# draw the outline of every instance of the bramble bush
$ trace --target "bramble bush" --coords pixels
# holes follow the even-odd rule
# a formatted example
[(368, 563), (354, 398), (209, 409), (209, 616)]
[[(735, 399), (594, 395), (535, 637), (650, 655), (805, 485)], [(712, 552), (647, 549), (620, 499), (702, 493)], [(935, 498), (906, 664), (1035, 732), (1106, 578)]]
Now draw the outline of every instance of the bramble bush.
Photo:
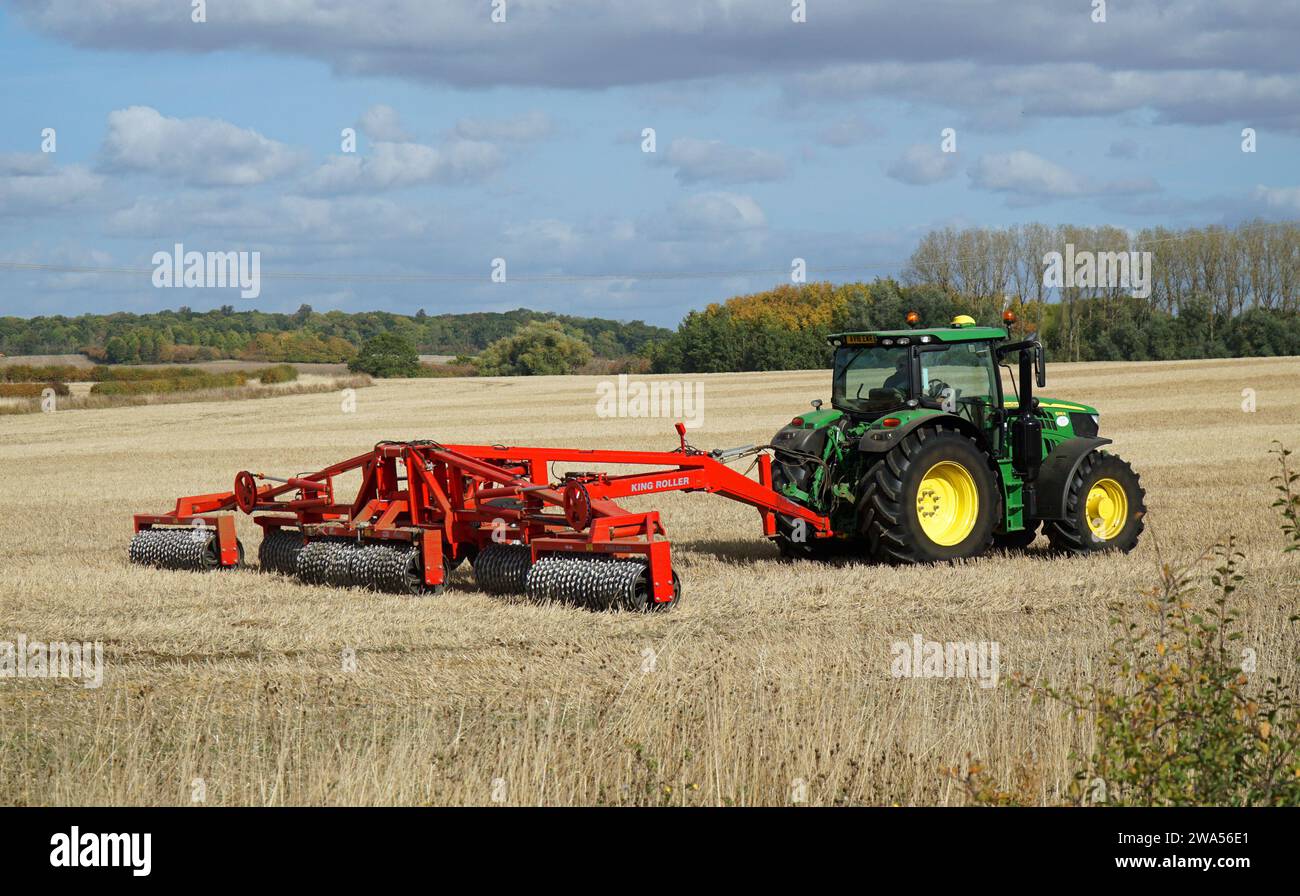
[(245, 386), (250, 374), (243, 372), (213, 373), (199, 372), (198, 375), (164, 378), (155, 377), (136, 379), (126, 379), (98, 382), (91, 388), (90, 395), (112, 395), (117, 396), (163, 394)]
[(297, 368), (290, 364), (285, 363), (271, 366), (254, 371), (252, 375), (259, 380), (261, 384), (266, 385), (297, 381), (299, 374)]
[(70, 394), (69, 388), (64, 382), (51, 381), (49, 382), (28, 382), (0, 383), (0, 398), (18, 397), (27, 398), (40, 398), (46, 389), (52, 389), (57, 396), (66, 396)]
[[(1162, 564), (1160, 581), (1138, 606), (1117, 605), (1110, 621), (1117, 633), (1106, 658), (1112, 677), (1074, 690), (1012, 678), (1012, 684), (1094, 723), (1095, 747), (1088, 757), (1075, 756), (1077, 767), (1068, 794), (1069, 803), (1132, 806), (1276, 806), (1300, 804), (1300, 712), (1291, 688), (1278, 676), (1255, 684), (1239, 643), (1243, 637), (1232, 597), (1244, 579), (1234, 537), (1228, 537), (1182, 568)], [(975, 803), (1008, 805), (1036, 803), (1033, 784), (1026, 776), (1017, 776), (1008, 790), (990, 783), (980, 762), (971, 761), (966, 770), (944, 769)], [(1295, 550), (1300, 543), (1296, 525), (1300, 502), (1294, 486), (1300, 475), (1288, 469), (1288, 449), (1276, 448), (1283, 473), (1271, 478), (1281, 496), (1273, 505), (1282, 508), (1283, 528), (1293, 543), (1284, 550)], [(1215, 563), (1209, 578), (1214, 596), (1197, 600), (1196, 569), (1209, 558)]]
[(1276, 448), (1269, 450), (1278, 457), (1281, 472), (1270, 478), (1279, 494), (1271, 506), (1278, 507), (1283, 518), (1282, 530), (1288, 537), (1291, 543), (1283, 550), (1289, 552), (1300, 551), (1300, 484), (1300, 472), (1292, 471), (1289, 465), (1289, 458), (1292, 452), (1275, 439)]
[(54, 382), (66, 382), (86, 379), (86, 368), (72, 365), (37, 365), (15, 364), (0, 367), (0, 381), (11, 383), (37, 383), (46, 384)]

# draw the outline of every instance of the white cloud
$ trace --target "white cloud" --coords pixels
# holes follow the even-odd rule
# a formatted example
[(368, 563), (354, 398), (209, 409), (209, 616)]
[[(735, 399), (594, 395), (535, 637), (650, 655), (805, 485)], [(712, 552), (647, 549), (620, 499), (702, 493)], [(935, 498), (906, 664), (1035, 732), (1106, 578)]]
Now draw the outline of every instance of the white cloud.
[(500, 168), (504, 161), (502, 154), (495, 145), (479, 141), (454, 140), (439, 148), (417, 143), (374, 142), (368, 155), (348, 154), (332, 156), (307, 178), (306, 186), (312, 193), (339, 193), (382, 190), (435, 182), (449, 184), (481, 180)]
[(670, 215), (675, 225), (683, 231), (724, 233), (764, 229), (767, 225), (766, 215), (753, 197), (726, 192), (710, 192), (693, 195), (673, 202), (670, 207)]
[(676, 168), (675, 176), (682, 183), (710, 182), (728, 184), (778, 180), (786, 175), (786, 162), (778, 155), (762, 150), (731, 146), (720, 141), (684, 137), (674, 139), (665, 154), (665, 164)]
[(0, 155), (0, 216), (6, 216), (75, 209), (99, 193), (105, 180), (79, 164), (60, 166), (53, 163), (49, 154), (41, 153)]
[(1264, 74), (1236, 69), (1251, 62), (1246, 56), (1221, 69), (1160, 71), (1149, 57), (1143, 57), (1149, 68), (1131, 69), (1126, 59), (1106, 65), (1094, 59), (1017, 62), (1011, 59), (976, 61), (936, 61), (923, 54), (911, 60), (828, 65), (796, 74), (783, 84), (786, 102), (801, 108), (810, 103), (837, 104), (867, 98), (889, 98), (959, 110), (970, 124), (986, 132), (1004, 132), (1022, 127), (1026, 118), (1090, 118), (1154, 109), (1156, 122), (1203, 125), (1243, 121), (1300, 131), (1300, 76), (1291, 71)]
[(388, 199), (371, 197), (318, 198), (290, 195), (261, 200), (252, 199), (231, 203), (213, 203), (205, 193), (193, 192), (177, 196), (141, 198), (108, 216), (104, 231), (111, 236), (169, 241), (199, 237), (241, 242), (254, 241), (253, 249), (268, 241), (349, 242), (421, 236), (426, 228), (417, 213)]
[(1009, 205), (1019, 206), (1060, 199), (1114, 195), (1135, 195), (1158, 192), (1160, 185), (1148, 178), (1114, 181), (1098, 181), (1079, 175), (1028, 151), (991, 154), (981, 157), (969, 172), (972, 187), (1009, 195)]
[[(49, 300), (47, 293), (86, 290), (94, 290), (101, 294), (104, 287), (112, 282), (112, 277), (97, 273), (69, 272), (43, 272), (26, 280), (26, 272), (14, 272), (6, 274), (6, 283), (14, 287), (13, 294), (22, 294), (22, 307), (12, 309), (26, 317), (35, 313), (64, 313), (66, 309), (60, 306), (62, 299)], [(109, 267), (118, 264), (112, 255), (101, 249), (62, 244), (46, 245), (36, 244), (5, 250), (4, 260), (22, 264), (45, 265), (63, 265), (75, 267)]]
[(837, 119), (824, 127), (817, 134), (817, 141), (830, 147), (841, 148), (855, 146), (880, 136), (884, 133), (884, 129), (868, 121), (860, 115), (852, 114)]
[(504, 237), (512, 243), (564, 253), (570, 252), (578, 248), (584, 241), (584, 237), (572, 224), (553, 218), (529, 221), (528, 223), (507, 225), (503, 230)]
[(1269, 209), (1295, 214), (1300, 213), (1300, 187), (1270, 187), (1262, 185), (1257, 185), (1252, 195), (1256, 201), (1261, 202)]
[(383, 104), (376, 104), (368, 108), (362, 115), (358, 123), (358, 129), (371, 140), (393, 142), (405, 142), (412, 139), (403, 127), (398, 112), (390, 106)]
[(289, 173), (301, 164), (303, 156), (300, 152), (257, 133), (217, 119), (201, 118), (182, 119), (166, 117), (151, 107), (134, 106), (110, 112), (102, 152), (105, 169), (109, 170), (147, 172), (205, 186), (258, 184)]
[(915, 144), (906, 149), (902, 156), (888, 165), (886, 171), (889, 177), (913, 185), (929, 185), (949, 178), (957, 171), (957, 159), (955, 153), (945, 153), (932, 144)]
[(1027, 151), (1019, 150), (1007, 153), (990, 154), (980, 158), (970, 172), (973, 185), (982, 189), (998, 192), (1008, 192), (1048, 198), (1063, 198), (1083, 195), (1089, 192), (1083, 179), (1064, 168)]

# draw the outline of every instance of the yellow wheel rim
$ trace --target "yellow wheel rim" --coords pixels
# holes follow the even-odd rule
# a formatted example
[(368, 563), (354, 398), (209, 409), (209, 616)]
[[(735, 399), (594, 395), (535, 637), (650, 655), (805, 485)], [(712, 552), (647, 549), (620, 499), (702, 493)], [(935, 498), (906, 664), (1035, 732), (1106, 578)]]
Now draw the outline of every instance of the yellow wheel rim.
[(1127, 495), (1120, 483), (1110, 478), (1103, 478), (1094, 483), (1088, 493), (1086, 503), (1086, 514), (1088, 526), (1096, 539), (1106, 541), (1113, 539), (1123, 530), (1128, 517), (1128, 502)]
[(923, 476), (917, 494), (916, 504), (918, 521), (925, 535), (937, 545), (952, 546), (961, 543), (973, 530), (978, 516), (979, 496), (975, 480), (965, 467), (955, 461), (942, 461), (932, 466)]

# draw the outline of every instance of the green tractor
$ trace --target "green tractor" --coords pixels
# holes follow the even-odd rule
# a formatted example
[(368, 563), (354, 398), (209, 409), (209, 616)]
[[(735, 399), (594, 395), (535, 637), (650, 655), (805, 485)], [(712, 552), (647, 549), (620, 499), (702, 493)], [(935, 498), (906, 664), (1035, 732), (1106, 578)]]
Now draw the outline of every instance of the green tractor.
[[(778, 492), (830, 518), (836, 538), (814, 539), (801, 520), (779, 517), (776, 540), (785, 556), (815, 558), (847, 549), (878, 562), (923, 563), (976, 557), (993, 547), (1021, 550), (1043, 532), (1054, 549), (1074, 554), (1133, 550), (1144, 527), (1145, 495), (1136, 472), (1122, 458), (1100, 449), (1112, 440), (1098, 436), (1098, 410), (1078, 403), (1035, 397), (1034, 388), (1045, 386), (1045, 355), (1038, 340), (1011, 341), (1003, 328), (977, 326), (971, 317), (960, 314), (949, 327), (832, 334), (826, 338), (834, 350), (831, 409), (819, 401), (774, 436), (773, 483)], [(1006, 368), (1013, 395), (1005, 396), (1000, 368)]]

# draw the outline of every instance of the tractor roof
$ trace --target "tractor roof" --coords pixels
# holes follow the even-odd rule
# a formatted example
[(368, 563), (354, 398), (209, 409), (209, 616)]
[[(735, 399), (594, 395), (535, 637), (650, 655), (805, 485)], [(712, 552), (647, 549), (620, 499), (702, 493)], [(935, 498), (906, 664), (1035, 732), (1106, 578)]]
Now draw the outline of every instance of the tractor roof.
[(828, 342), (852, 344), (874, 344), (869, 338), (897, 338), (906, 337), (913, 339), (922, 336), (928, 336), (940, 342), (958, 342), (996, 340), (1005, 340), (1008, 334), (1003, 328), (965, 325), (961, 326), (875, 331), (853, 331), (830, 334), (826, 337)]

